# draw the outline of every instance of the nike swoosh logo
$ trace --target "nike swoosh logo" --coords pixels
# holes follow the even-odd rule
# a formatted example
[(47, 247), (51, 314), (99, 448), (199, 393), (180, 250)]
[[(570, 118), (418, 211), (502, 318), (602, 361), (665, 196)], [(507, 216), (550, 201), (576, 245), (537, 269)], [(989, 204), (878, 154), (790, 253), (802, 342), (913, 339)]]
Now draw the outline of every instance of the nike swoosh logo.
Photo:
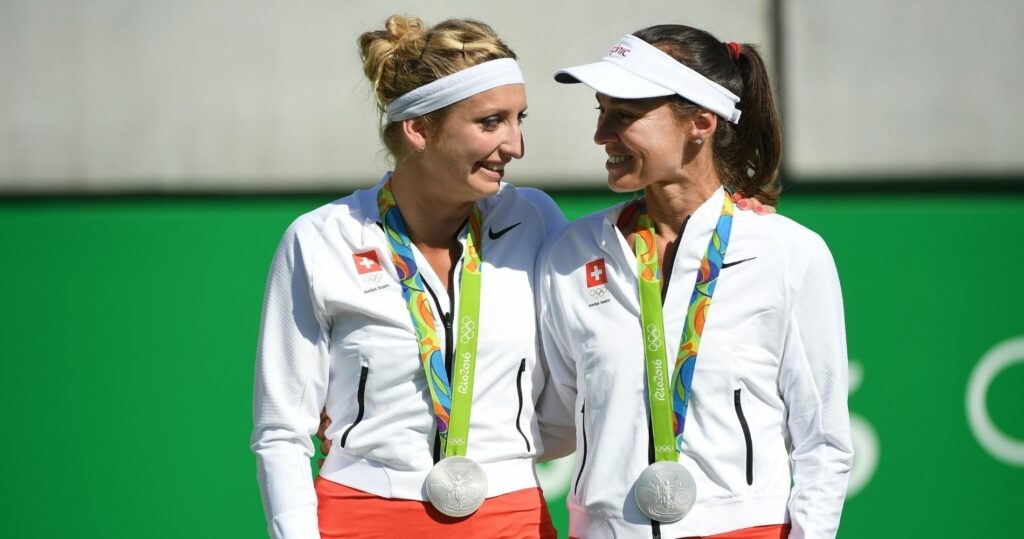
[(722, 269), (725, 269), (745, 262), (756, 259), (758, 257), (753, 257), (749, 258), (736, 261), (725, 263), (722, 264)]
[(491, 227), (489, 228), (488, 233), (488, 237), (492, 240), (496, 240), (513, 229), (521, 224), (521, 221), (500, 230), (496, 231)]

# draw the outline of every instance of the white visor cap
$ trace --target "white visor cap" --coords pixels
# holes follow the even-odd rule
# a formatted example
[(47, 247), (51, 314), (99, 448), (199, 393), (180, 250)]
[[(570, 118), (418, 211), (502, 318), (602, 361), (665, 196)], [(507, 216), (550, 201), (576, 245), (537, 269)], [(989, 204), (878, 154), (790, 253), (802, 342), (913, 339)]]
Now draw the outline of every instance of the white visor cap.
[(626, 35), (621, 38), (600, 61), (558, 70), (555, 74), (555, 81), (562, 83), (583, 83), (602, 94), (621, 99), (639, 99), (675, 95), (679, 95), (735, 124), (738, 123), (741, 112), (736, 108), (739, 98), (727, 89), (679, 62), (658, 48), (632, 35)]

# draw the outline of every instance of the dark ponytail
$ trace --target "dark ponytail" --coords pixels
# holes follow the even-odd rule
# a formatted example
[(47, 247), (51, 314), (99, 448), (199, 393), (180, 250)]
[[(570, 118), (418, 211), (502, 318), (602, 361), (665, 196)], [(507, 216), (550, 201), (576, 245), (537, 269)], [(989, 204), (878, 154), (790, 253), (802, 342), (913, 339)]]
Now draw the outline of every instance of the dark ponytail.
[[(738, 124), (732, 124), (720, 117), (714, 138), (713, 157), (716, 170), (727, 187), (771, 205), (776, 205), (781, 187), (777, 180), (782, 144), (780, 121), (772, 93), (770, 81), (763, 59), (755, 46), (748, 44), (732, 46), (719, 40), (706, 31), (682, 25), (657, 25), (635, 32), (635, 36), (663, 50), (681, 63), (731, 91), (741, 98), (738, 107), (742, 114)], [(700, 107), (678, 95), (674, 106), (681, 115), (691, 114)]]

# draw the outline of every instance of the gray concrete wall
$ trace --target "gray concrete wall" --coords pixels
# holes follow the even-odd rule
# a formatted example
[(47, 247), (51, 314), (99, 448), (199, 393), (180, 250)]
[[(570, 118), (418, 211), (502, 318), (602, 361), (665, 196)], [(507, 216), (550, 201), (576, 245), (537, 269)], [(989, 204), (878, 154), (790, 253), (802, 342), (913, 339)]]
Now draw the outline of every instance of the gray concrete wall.
[(1024, 85), (1024, 31), (1024, 3), (1014, 0), (982, 0), (971, 2), (947, 0), (866, 0), (847, 2), (785, 1), (785, 98), (790, 173), (823, 177), (912, 176), (924, 181), (947, 175), (975, 177), (995, 175), (1024, 176), (1024, 106), (1019, 94)]
[[(768, 0), (717, 2), (663, 0), (651, 2), (581, 1), (458, 2), (454, 0), (373, 2), (254, 0), (0, 0), (0, 192), (195, 191), (334, 189), (370, 184), (389, 166), (377, 140), (375, 114), (353, 42), (362, 31), (379, 28), (390, 13), (415, 13), (431, 24), (448, 17), (474, 16), (491, 24), (519, 54), (528, 82), (527, 157), (510, 168), (509, 179), (527, 185), (589, 186), (602, 177), (602, 151), (592, 143), (593, 97), (584, 87), (556, 85), (550, 78), (554, 69), (597, 59), (619, 35), (659, 22), (679, 22), (704, 27), (725, 40), (761, 43), (774, 62)], [(1024, 75), (1013, 58), (1024, 42), (1013, 29), (1024, 9), (1011, 0), (886, 2), (876, 0), (848, 3), (799, 0), (785, 4), (787, 155), (792, 172), (808, 176), (902, 172), (920, 175), (935, 170), (1024, 172), (1019, 104), (1009, 93)]]

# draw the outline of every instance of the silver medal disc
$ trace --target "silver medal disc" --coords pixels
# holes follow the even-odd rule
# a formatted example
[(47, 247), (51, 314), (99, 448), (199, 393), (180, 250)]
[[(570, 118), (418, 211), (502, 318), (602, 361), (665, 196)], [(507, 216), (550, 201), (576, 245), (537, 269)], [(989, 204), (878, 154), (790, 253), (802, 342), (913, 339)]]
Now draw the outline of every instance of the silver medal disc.
[(446, 458), (435, 464), (426, 479), (427, 496), (434, 507), (447, 516), (462, 517), (472, 514), (483, 504), (487, 490), (487, 480), (483, 469), (472, 460), (461, 456), (454, 456)]
[(679, 463), (670, 461), (661, 461), (648, 466), (640, 475), (635, 484), (635, 500), (642, 513), (652, 520), (667, 523), (681, 520), (692, 508), (696, 499), (696, 486), (694, 478), (688, 470)]

